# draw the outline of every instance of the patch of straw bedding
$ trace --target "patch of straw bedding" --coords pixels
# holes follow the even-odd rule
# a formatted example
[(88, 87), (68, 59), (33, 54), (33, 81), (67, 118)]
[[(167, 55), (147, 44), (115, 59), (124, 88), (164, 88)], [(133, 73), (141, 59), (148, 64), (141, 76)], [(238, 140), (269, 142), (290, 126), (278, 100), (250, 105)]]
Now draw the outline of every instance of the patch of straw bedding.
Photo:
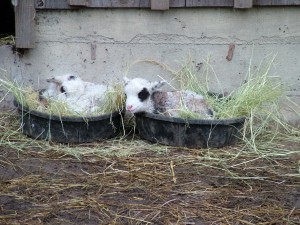
[[(20, 84), (17, 81), (9, 79), (9, 75), (7, 71), (0, 68), (0, 91), (5, 91), (6, 93), (4, 97), (0, 98), (0, 102), (4, 99), (7, 94), (12, 94), (17, 104), (30, 110), (41, 112), (50, 115), (54, 115), (60, 117), (66, 116), (71, 117), (79, 117), (83, 118), (97, 116), (117, 111), (121, 111), (124, 104), (125, 99), (123, 91), (123, 85), (119, 83), (110, 84), (108, 89), (102, 97), (101, 106), (91, 105), (89, 106), (96, 108), (90, 113), (87, 107), (84, 112), (74, 110), (69, 107), (64, 100), (59, 100), (55, 98), (50, 98), (41, 100), (40, 92), (32, 89), (34, 88)], [(98, 98), (100, 96), (95, 95), (94, 98)], [(77, 96), (78, 99), (81, 96)], [(92, 100), (93, 98), (89, 99)]]
[(1, 176), (0, 205), (0, 224), (297, 224), (300, 220), (300, 168), (299, 137), (298, 133), (278, 136), (278, 139), (270, 141), (268, 135), (255, 139), (255, 148), (250, 144), (240, 143), (232, 147), (217, 149), (185, 149), (148, 143), (130, 135), (105, 141), (76, 145), (60, 144), (30, 139), (21, 134), (17, 118), (13, 112), (0, 114), (0, 172)]
[(5, 35), (1, 34), (0, 37), (0, 46), (3, 45), (14, 45), (15, 43), (15, 37), (12, 35)]
[[(165, 146), (146, 142), (131, 134), (127, 134), (108, 141), (80, 144), (61, 144), (31, 139), (21, 134), (21, 129), (15, 112), (0, 113), (0, 172), (1, 176), (0, 205), (0, 224), (298, 224), (300, 218), (300, 132), (286, 123), (279, 114), (278, 101), (283, 90), (279, 83), (275, 87), (267, 75), (274, 59), (253, 76), (253, 71), (249, 72), (246, 82), (239, 91), (226, 96), (224, 101), (212, 96), (204, 95), (214, 107), (217, 118), (240, 116), (247, 116), (243, 138), (235, 146), (218, 149), (190, 149)], [(190, 81), (181, 85), (181, 89), (189, 89), (201, 94), (210, 91), (205, 87), (201, 86), (190, 66), (185, 66), (178, 72), (171, 71), (177, 79)], [(14, 91), (15, 85), (9, 85), (13, 93), (20, 93), (19, 100), (24, 99), (23, 93), (18, 90)], [(154, 61), (143, 61), (161, 66), (167, 70), (171, 70), (164, 65)], [(265, 99), (255, 96), (247, 96), (254, 91)], [(188, 119), (192, 115), (188, 112), (184, 112)], [(249, 111), (245, 102), (252, 104)], [(263, 101), (270, 101), (267, 108)], [(233, 106), (238, 107), (236, 111), (232, 110)], [(118, 86), (117, 91), (122, 90)]]

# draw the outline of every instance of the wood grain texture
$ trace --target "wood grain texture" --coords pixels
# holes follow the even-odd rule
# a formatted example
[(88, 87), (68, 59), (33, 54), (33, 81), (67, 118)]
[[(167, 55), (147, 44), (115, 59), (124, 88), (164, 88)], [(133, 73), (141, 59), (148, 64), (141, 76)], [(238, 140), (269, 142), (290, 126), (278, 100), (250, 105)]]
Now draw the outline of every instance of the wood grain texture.
[(69, 6), (69, 5), (67, 0), (35, 0), (35, 8), (38, 9), (70, 9), (73, 7)]
[[(79, 7), (102, 8), (151, 8), (151, 0), (34, 0), (36, 9), (75, 9)], [(251, 2), (247, 0), (169, 0), (169, 8), (188, 7), (234, 7), (235, 1), (245, 6)], [(252, 0), (254, 6), (300, 6), (300, 0)]]
[(187, 0), (170, 0), (170, 4), (169, 2), (170, 8), (185, 7), (186, 1)]
[(186, 0), (186, 7), (233, 7), (233, 0)]
[(150, 8), (150, 0), (97, 0), (35, 0), (35, 7), (38, 9), (72, 9), (77, 8), (73, 6), (79, 6), (95, 8)]
[(170, 4), (169, 0), (151, 0), (151, 10), (169, 10), (169, 2)]
[(252, 8), (253, 6), (253, 0), (234, 0), (234, 8), (238, 8), (243, 9)]
[(300, 5), (300, 0), (253, 0), (253, 5), (258, 6), (295, 6)]
[(35, 15), (34, 0), (21, 0), (23, 1), (18, 1), (18, 5), (16, 7), (15, 15), (16, 43), (16, 47), (19, 48), (33, 48), (35, 43), (34, 34), (34, 19)]
[(86, 6), (88, 1), (86, 0), (68, 0), (68, 4), (71, 6)]

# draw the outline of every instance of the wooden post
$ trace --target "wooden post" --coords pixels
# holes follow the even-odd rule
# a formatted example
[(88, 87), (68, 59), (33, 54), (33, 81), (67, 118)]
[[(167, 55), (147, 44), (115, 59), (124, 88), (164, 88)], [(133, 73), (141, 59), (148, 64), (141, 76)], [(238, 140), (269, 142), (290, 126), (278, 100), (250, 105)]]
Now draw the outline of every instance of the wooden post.
[(238, 8), (242, 9), (251, 8), (253, 7), (253, 0), (234, 0), (234, 8)]
[(169, 10), (169, 0), (151, 0), (151, 10)]
[(86, 6), (87, 4), (87, 0), (68, 0), (68, 4), (71, 6)]
[(34, 21), (35, 13), (34, 0), (23, 0), (21, 1), (19, 0), (18, 3), (15, 8), (15, 24), (16, 44), (16, 48), (34, 48), (35, 41), (34, 34)]

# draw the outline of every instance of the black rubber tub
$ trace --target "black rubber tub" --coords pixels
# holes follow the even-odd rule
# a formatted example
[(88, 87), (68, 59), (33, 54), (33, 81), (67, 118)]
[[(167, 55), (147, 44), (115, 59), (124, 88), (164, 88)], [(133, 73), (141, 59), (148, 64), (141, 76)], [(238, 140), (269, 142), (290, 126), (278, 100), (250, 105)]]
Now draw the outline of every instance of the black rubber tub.
[(173, 146), (179, 146), (193, 148), (206, 148), (210, 147), (215, 148), (219, 148), (232, 145), (241, 137), (241, 130), (244, 126), (245, 118), (225, 119), (220, 120), (198, 119), (184, 119), (164, 116), (162, 115), (147, 113), (135, 113), (136, 121), (136, 127), (141, 137), (150, 141)]
[(66, 143), (80, 143), (104, 140), (117, 136), (120, 132), (121, 116), (118, 112), (114, 112), (93, 117), (88, 117), (84, 118), (80, 117), (72, 117), (62, 116), (62, 117), (50, 115), (42, 112), (31, 110), (31, 111), (24, 107), (20, 104), (15, 101), (14, 103), (17, 108), (20, 115), (20, 119), (22, 126), (22, 132), (30, 137), (37, 139), (49, 140), (57, 142)]

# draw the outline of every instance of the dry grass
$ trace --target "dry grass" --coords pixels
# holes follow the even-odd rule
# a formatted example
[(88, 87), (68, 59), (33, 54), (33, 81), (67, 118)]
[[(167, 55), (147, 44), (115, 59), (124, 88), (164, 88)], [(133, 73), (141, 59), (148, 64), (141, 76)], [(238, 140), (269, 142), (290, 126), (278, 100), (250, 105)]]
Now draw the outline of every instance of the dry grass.
[(121, 112), (122, 111), (125, 104), (124, 86), (120, 83), (116, 83), (114, 84), (110, 84), (109, 87), (108, 91), (106, 92), (104, 102), (100, 108), (94, 114), (98, 115), (107, 113), (117, 111)]
[(47, 104), (43, 104), (40, 100), (38, 91), (33, 90), (31, 87), (24, 86), (18, 83), (7, 78), (8, 76), (7, 72), (3, 70), (0, 70), (0, 74), (1, 74), (3, 78), (0, 78), (0, 88), (7, 92), (12, 94), (15, 98), (17, 102), (28, 109), (46, 113), (50, 115), (65, 116), (81, 117), (102, 115), (103, 114), (118, 111), (122, 111), (125, 100), (123, 89), (123, 85), (119, 83), (111, 84), (106, 92), (104, 98), (103, 104), (97, 108), (97, 110), (91, 114), (81, 113), (75, 112), (68, 108), (64, 101), (54, 100), (51, 99), (47, 100)]
[[(248, 70), (245, 77), (241, 81), (241, 85), (229, 94), (224, 93), (221, 82), (210, 64), (210, 57), (204, 60), (204, 68), (201, 75), (195, 69), (192, 58), (190, 57), (184, 62), (178, 71), (173, 70), (169, 66), (154, 60), (140, 60), (133, 62), (128, 68), (127, 74), (131, 67), (139, 63), (148, 63), (157, 66), (173, 75), (174, 78), (169, 84), (175, 80), (179, 85), (179, 90), (190, 90), (195, 92), (204, 96), (213, 109), (215, 119), (221, 119), (243, 117), (259, 116), (264, 115), (269, 112), (269, 108), (273, 108), (278, 105), (280, 100), (285, 97), (285, 85), (281, 82), (279, 78), (271, 75), (270, 71), (274, 63), (275, 56), (271, 55), (265, 58), (257, 68), (250, 60)], [(182, 104), (182, 108), (177, 110), (180, 112), (180, 117), (186, 119), (192, 119), (203, 118), (203, 115), (191, 112)], [(213, 78), (216, 80), (219, 89), (219, 93), (210, 93), (209, 80)]]
[[(220, 119), (246, 117), (246, 122), (244, 127), (242, 140), (245, 146), (257, 154), (265, 155), (264, 151), (261, 151), (257, 145), (257, 140), (264, 140), (266, 145), (273, 145), (273, 140), (283, 137), (299, 141), (300, 132), (298, 128), (289, 125), (287, 120), (280, 110), (280, 101), (285, 101), (290, 102), (299, 113), (300, 106), (294, 103), (287, 97), (285, 92), (287, 88), (278, 77), (271, 74), (271, 68), (273, 67), (276, 55), (269, 55), (258, 65), (253, 65), (250, 58), (249, 66), (245, 76), (241, 81), (240, 87), (228, 94), (224, 93), (221, 82), (210, 63), (210, 57), (204, 60), (204, 68), (201, 74), (196, 71), (191, 56), (186, 60), (178, 71), (173, 70), (169, 66), (154, 60), (141, 60), (134, 62), (131, 66), (137, 63), (148, 63), (157, 66), (173, 75), (175, 80), (179, 83), (180, 90), (191, 90), (204, 96), (209, 104), (214, 109), (214, 119)], [(203, 119), (203, 116), (192, 112), (183, 105), (180, 110), (180, 117), (186, 119)], [(219, 93), (210, 93), (209, 80), (213, 78), (217, 81)]]
[[(201, 75), (196, 72), (192, 64), (190, 59), (183, 65), (181, 69), (176, 75), (177, 78), (180, 84), (180, 89), (191, 90), (199, 94), (204, 95), (208, 102), (212, 107), (215, 113), (214, 118), (220, 119), (244, 117), (251, 117), (254, 111), (256, 115), (257, 113), (264, 114), (266, 110), (274, 105), (278, 105), (279, 101), (285, 96), (285, 89), (278, 77), (275, 77), (270, 74), (270, 70), (275, 60), (275, 56), (266, 58), (255, 70), (253, 65), (250, 64), (247, 74), (243, 80), (241, 80), (241, 85), (230, 93), (225, 95), (220, 81), (209, 63), (209, 59), (205, 63), (206, 67)], [(215, 94), (211, 94), (207, 81), (213, 77), (216, 79), (219, 87), (219, 93)], [(191, 118), (195, 118), (195, 114), (191, 114)]]
[(149, 143), (129, 134), (108, 141), (79, 144), (62, 144), (31, 139), (22, 134), (18, 117), (14, 112), (0, 113), (0, 170), (1, 178), (0, 203), (1, 207), (0, 224), (7, 224), (249, 224), (292, 224), (299, 224), (300, 218), (300, 144), (300, 131), (288, 125), (279, 115), (275, 104), (262, 116), (250, 116), (245, 127), (244, 141), (234, 146), (220, 149), (189, 149)]
[(0, 36), (0, 46), (3, 45), (14, 45), (15, 43), (15, 37), (11, 35), (3, 35), (5, 36)]
[(35, 140), (28, 138), (20, 133), (19, 123), (16, 115), (11, 112), (0, 116), (0, 146), (1, 152), (0, 165), (1, 181), (0, 199), (1, 209), (0, 224), (7, 224), (199, 224), (297, 224), (300, 219), (299, 193), (300, 179), (300, 171), (299, 134), (288, 134), (270, 142), (266, 142), (263, 136), (255, 141), (259, 154), (242, 143), (232, 147), (219, 149), (188, 149), (152, 144), (131, 136), (120, 137), (102, 142), (87, 143), (79, 145), (68, 145)]

